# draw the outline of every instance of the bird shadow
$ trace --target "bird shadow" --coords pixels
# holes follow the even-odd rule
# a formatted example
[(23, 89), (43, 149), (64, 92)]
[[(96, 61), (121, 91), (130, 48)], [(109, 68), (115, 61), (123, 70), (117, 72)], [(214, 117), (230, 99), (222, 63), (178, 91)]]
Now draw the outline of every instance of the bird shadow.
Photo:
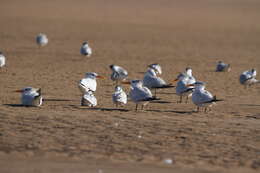
[(25, 106), (21, 104), (3, 104), (4, 106), (17, 107), (27, 107), (29, 106)]
[(124, 112), (128, 112), (131, 111), (126, 109), (120, 108), (107, 108), (95, 107), (91, 107), (83, 106), (69, 105), (72, 107), (77, 109), (86, 110), (93, 110), (106, 111), (110, 112), (115, 111)]
[(155, 103), (166, 104), (171, 103), (173, 102), (167, 101), (163, 101), (157, 100), (159, 101), (152, 101), (149, 103)]
[(52, 101), (54, 102), (58, 102), (61, 101), (59, 102), (68, 101), (75, 101), (77, 100), (67, 99), (59, 99), (54, 98), (50, 99), (43, 99), (43, 101), (52, 102)]
[(147, 111), (154, 112), (165, 113), (166, 112), (171, 113), (186, 114), (191, 114), (196, 112), (192, 110), (193, 111), (183, 111), (169, 110), (159, 110), (151, 109), (149, 110), (145, 110)]
[(165, 95), (176, 95), (176, 93), (170, 92), (159, 92), (156, 94)]
[(256, 107), (260, 107), (260, 105), (254, 104), (239, 104), (239, 106), (243, 106)]

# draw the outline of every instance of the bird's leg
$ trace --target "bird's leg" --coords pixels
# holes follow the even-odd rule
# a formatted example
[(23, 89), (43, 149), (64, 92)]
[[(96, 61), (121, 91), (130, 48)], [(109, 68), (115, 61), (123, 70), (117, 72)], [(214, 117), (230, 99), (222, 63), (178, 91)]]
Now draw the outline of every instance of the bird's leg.
[(137, 111), (138, 105), (139, 104), (136, 104), (136, 108), (135, 111)]
[(116, 107), (118, 107), (118, 102), (116, 102)]
[(84, 97), (82, 97), (81, 102), (81, 106), (84, 106)]
[(197, 106), (197, 112), (199, 112), (199, 106)]
[(156, 99), (156, 87), (154, 90), (154, 96)]
[(185, 102), (187, 105), (188, 101), (188, 96), (186, 96), (186, 102)]
[(181, 94), (179, 102), (176, 103), (182, 103), (182, 96)]
[(207, 113), (207, 107), (205, 107), (204, 113)]

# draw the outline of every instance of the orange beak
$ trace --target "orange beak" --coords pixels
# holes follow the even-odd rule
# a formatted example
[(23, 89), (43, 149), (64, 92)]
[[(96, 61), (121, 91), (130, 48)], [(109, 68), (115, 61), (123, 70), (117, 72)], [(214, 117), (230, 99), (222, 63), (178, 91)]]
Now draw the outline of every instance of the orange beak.
[(105, 77), (99, 75), (97, 76), (96, 77), (96, 78), (101, 79), (105, 79)]
[(131, 84), (131, 82), (127, 81), (123, 81), (120, 83), (125, 84)]
[(16, 90), (13, 92), (20, 92), (20, 93), (24, 91), (22, 90)]
[(190, 84), (186, 85), (186, 87), (190, 87), (195, 85), (193, 84)]
[(173, 80), (175, 81), (174, 82), (178, 81), (178, 78), (177, 78)]

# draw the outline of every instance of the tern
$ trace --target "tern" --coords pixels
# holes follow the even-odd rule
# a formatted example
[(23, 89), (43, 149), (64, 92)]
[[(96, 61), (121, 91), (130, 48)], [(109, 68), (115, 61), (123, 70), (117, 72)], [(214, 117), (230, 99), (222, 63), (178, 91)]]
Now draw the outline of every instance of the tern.
[(255, 69), (251, 69), (251, 70), (244, 71), (240, 76), (239, 80), (241, 84), (245, 86), (246, 89), (247, 87), (257, 83), (260, 83), (260, 81), (256, 79), (255, 80), (257, 73)]
[(115, 103), (117, 108), (118, 106), (119, 105), (125, 105), (127, 102), (127, 94), (124, 92), (122, 87), (117, 85), (115, 88), (115, 92), (112, 94), (112, 98), (114, 105)]
[(85, 56), (90, 57), (92, 53), (92, 50), (88, 43), (89, 42), (83, 42), (83, 43), (80, 49), (80, 53)]
[(217, 63), (216, 70), (216, 72), (227, 72), (225, 71), (229, 72), (231, 69), (230, 64), (225, 64), (224, 62), (220, 61)]
[(23, 106), (35, 106), (37, 107), (42, 105), (43, 100), (41, 92), (41, 88), (26, 87), (21, 90), (16, 90), (16, 92), (18, 92), (22, 93), (21, 100)]
[(81, 92), (84, 94), (89, 91), (91, 91), (95, 92), (96, 90), (97, 84), (96, 79), (99, 78), (103, 79), (104, 77), (97, 74), (98, 73), (93, 72), (89, 72), (85, 74), (85, 78), (84, 78), (80, 80), (78, 85)]
[(189, 85), (193, 84), (191, 80), (189, 80), (189, 76), (186, 75), (188, 74), (180, 73), (175, 80), (176, 81), (178, 81), (176, 88), (176, 93), (179, 97), (180, 95), (180, 101), (179, 99), (178, 103), (182, 103), (182, 100), (183, 96), (186, 96), (186, 103), (188, 102), (188, 98), (192, 96), (192, 92), (194, 91), (194, 86), (186, 86)]
[(135, 108), (136, 112), (138, 108), (138, 104), (142, 104), (142, 110), (146, 104), (147, 105), (150, 101), (154, 100), (158, 100), (154, 97), (153, 97), (151, 92), (147, 87), (143, 86), (143, 84), (142, 80), (131, 80), (131, 82), (123, 82), (121, 83), (127, 84), (131, 84), (131, 87), (129, 95), (131, 100), (136, 104), (136, 110)]
[(6, 59), (2, 52), (0, 52), (0, 68), (4, 67), (6, 63)]
[(186, 68), (184, 73), (188, 76), (188, 83), (191, 84), (195, 83), (196, 81), (197, 80), (193, 77), (192, 73), (192, 69), (189, 67)]
[(41, 33), (37, 35), (36, 38), (36, 42), (39, 46), (40, 47), (46, 46), (48, 43), (48, 39), (46, 34)]
[(114, 66), (113, 64), (109, 66), (112, 71), (111, 78), (112, 81), (116, 81), (116, 85), (118, 85), (119, 81), (124, 81), (128, 76), (128, 72), (123, 68), (119, 66), (115, 65)]
[(187, 85), (190, 86), (195, 86), (195, 89), (193, 93), (192, 94), (192, 101), (197, 107), (197, 112), (199, 112), (200, 107), (204, 107), (205, 108), (205, 112), (207, 112), (208, 107), (209, 109), (209, 111), (212, 105), (219, 101), (223, 101), (216, 98), (216, 96), (213, 96), (209, 91), (205, 90), (205, 83), (203, 82), (198, 81), (193, 84)]
[(148, 65), (148, 67), (154, 69), (156, 73), (156, 74), (161, 75), (162, 74), (162, 70), (161, 66), (157, 63), (152, 64)]
[(97, 100), (95, 96), (94, 95), (93, 91), (89, 90), (90, 91), (85, 92), (82, 98), (81, 102), (81, 106), (85, 106), (94, 107), (97, 105)]
[(170, 88), (175, 87), (171, 84), (167, 84), (162, 78), (158, 77), (155, 69), (149, 67), (146, 73), (144, 74), (143, 83), (144, 86), (150, 89), (154, 89), (154, 97), (156, 97), (156, 89), (165, 88)]

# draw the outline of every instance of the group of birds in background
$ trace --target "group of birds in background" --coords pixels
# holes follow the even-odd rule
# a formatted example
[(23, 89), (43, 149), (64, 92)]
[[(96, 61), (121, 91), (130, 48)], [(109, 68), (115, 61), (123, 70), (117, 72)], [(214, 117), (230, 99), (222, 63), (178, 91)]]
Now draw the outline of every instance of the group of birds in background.
[[(138, 105), (141, 104), (142, 108), (150, 102), (157, 99), (156, 94), (158, 89), (171, 88), (175, 87), (176, 94), (180, 97), (178, 103), (182, 103), (184, 97), (187, 104), (189, 97), (191, 97), (192, 101), (197, 107), (197, 111), (200, 111), (201, 106), (205, 112), (210, 109), (216, 102), (223, 100), (218, 99), (205, 89), (206, 85), (204, 82), (198, 81), (195, 78), (192, 74), (192, 68), (187, 67), (184, 72), (178, 74), (176, 79), (177, 85), (175, 86), (171, 83), (168, 83), (159, 76), (162, 74), (162, 68), (158, 63), (148, 65), (147, 69), (142, 80), (128, 80), (128, 73), (126, 69), (117, 65), (111, 65), (109, 66), (112, 72), (110, 78), (115, 84), (115, 90), (112, 96), (112, 100), (116, 107), (127, 104), (128, 98), (136, 104), (136, 110), (138, 109)], [(95, 107), (97, 104), (97, 100), (94, 94), (97, 88), (97, 84), (96, 79), (102, 79), (103, 77), (94, 72), (87, 72), (84, 78), (79, 81), (78, 86), (82, 94), (81, 105), (84, 106)], [(21, 100), (23, 106), (41, 106), (43, 102), (42, 92), (40, 88), (26, 87), (21, 90), (16, 91), (22, 93)], [(239, 79), (240, 83), (246, 87), (246, 88), (252, 85), (260, 82), (260, 81), (256, 79), (256, 69), (252, 69), (246, 71), (241, 74)], [(48, 43), (48, 37), (44, 34), (41, 33), (36, 36), (36, 42), (39, 47), (46, 46)], [(88, 57), (92, 55), (92, 50), (88, 43), (89, 42), (84, 42), (79, 50), (81, 54)], [(230, 64), (226, 64), (219, 60), (216, 67), (216, 72), (229, 72), (231, 69)], [(0, 70), (6, 65), (6, 59), (3, 53), (0, 51)], [(123, 89), (122, 84), (129, 84), (131, 85), (129, 94), (127, 95)], [(155, 93), (153, 95), (151, 91)]]

